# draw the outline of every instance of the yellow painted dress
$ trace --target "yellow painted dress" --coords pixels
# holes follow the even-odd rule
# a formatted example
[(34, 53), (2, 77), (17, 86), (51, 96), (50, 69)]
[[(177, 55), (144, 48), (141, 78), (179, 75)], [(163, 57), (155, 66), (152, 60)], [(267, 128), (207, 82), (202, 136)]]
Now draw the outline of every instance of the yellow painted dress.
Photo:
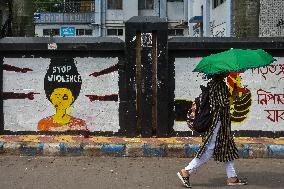
[(84, 120), (78, 118), (72, 117), (71, 117), (69, 122), (66, 124), (60, 124), (55, 122), (52, 116), (45, 118), (39, 121), (38, 126), (39, 127), (37, 127), (39, 131), (60, 131), (77, 130), (87, 130), (86, 124)]

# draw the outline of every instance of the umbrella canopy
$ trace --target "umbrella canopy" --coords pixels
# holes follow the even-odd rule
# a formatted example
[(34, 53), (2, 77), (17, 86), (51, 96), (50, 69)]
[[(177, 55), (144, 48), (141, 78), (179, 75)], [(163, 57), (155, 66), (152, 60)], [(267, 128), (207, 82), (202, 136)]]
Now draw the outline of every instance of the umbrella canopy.
[(263, 67), (268, 65), (272, 63), (275, 59), (269, 54), (263, 50), (261, 49), (253, 50), (249, 49), (245, 50), (241, 49), (231, 49), (226, 51), (208, 56), (203, 58), (196, 67), (193, 71), (196, 72), (204, 73), (208, 75), (221, 74), (221, 73), (232, 72), (237, 72), (253, 68)]

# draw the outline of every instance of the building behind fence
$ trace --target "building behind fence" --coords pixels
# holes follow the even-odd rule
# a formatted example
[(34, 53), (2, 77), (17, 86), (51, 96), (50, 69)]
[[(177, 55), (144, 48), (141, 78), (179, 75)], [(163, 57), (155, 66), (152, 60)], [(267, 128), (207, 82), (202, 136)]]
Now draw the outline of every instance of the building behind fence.
[[(167, 19), (169, 36), (206, 37), (258, 37), (283, 37), (284, 30), (283, 25), (283, 9), (284, 3), (282, 0), (272, 1), (259, 0), (255, 1), (245, 0), (240, 1), (232, 0), (202, 0), (198, 1), (192, 0), (116, 0), (72, 1), (45, 2), (37, 3), (31, 6), (32, 0), (24, 1), (12, 0), (13, 8), (13, 20), (10, 21), (13, 26), (13, 36), (33, 36), (32, 31), (34, 29), (35, 36), (59, 36), (63, 37), (74, 36), (91, 36), (95, 37), (110, 36), (115, 36), (125, 40), (125, 22), (133, 16), (156, 16)], [(0, 22), (2, 30), (7, 30), (5, 23), (8, 19), (8, 5), (7, 0), (0, 1)], [(30, 9), (34, 8), (34, 11), (23, 11), (23, 9)], [(32, 20), (32, 16), (35, 23), (30, 23)]]

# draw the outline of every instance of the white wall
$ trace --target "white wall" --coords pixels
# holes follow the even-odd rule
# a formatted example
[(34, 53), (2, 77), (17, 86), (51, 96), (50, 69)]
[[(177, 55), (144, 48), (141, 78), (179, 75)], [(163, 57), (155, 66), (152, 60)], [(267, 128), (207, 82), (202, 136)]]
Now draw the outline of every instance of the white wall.
[[(152, 10), (138, 10), (138, 15), (141, 16), (159, 16), (159, 0), (154, 0), (154, 6)], [(133, 0), (136, 1), (137, 1), (138, 4), (138, 0)], [(138, 9), (138, 5), (137, 3), (137, 7)]]
[[(109, 23), (123, 23), (128, 20), (132, 17), (134, 16), (138, 16), (138, 1), (136, 0), (123, 0), (122, 5), (123, 3), (123, 9), (121, 10), (115, 10), (107, 9), (107, 6), (106, 9), (106, 22)], [(105, 4), (106, 6), (108, 5), (106, 4)]]
[(211, 35), (214, 37), (225, 37), (226, 35), (226, 25), (227, 17), (229, 16), (227, 13), (227, 6), (226, 2), (228, 1), (225, 1), (224, 3), (213, 9), (212, 8), (212, 3), (211, 6), (211, 10), (210, 19), (211, 31), (213, 28), (213, 32)]
[[(249, 109), (250, 109), (245, 120), (241, 122), (232, 122), (232, 130), (251, 130), (274, 131), (284, 131), (284, 79), (283, 77), (284, 57), (274, 57), (278, 60), (270, 66), (263, 68), (247, 70), (245, 73), (241, 74), (241, 82), (242, 86), (246, 86), (252, 92), (252, 103)], [(175, 98), (178, 99), (178, 98), (190, 100), (194, 100), (201, 92), (199, 85), (208, 83), (208, 81), (204, 80), (203, 75), (192, 72), (195, 67), (202, 58), (177, 58), (175, 62)], [(175, 122), (174, 127), (175, 131), (187, 131), (189, 130), (186, 122)], [(276, 111), (278, 114), (277, 120), (273, 121)], [(266, 95), (267, 100), (267, 104), (263, 103)], [(267, 92), (261, 92), (260, 89), (261, 89)]]
[(168, 21), (172, 21), (185, 20), (184, 15), (184, 2), (180, 2), (176, 1), (178, 2), (167, 2), (167, 15)]
[[(212, 0), (189, 0), (188, 15), (188, 19), (189, 19), (194, 16), (201, 16), (201, 6), (203, 6), (203, 21), (204, 37), (221, 37), (230, 36), (230, 32), (226, 33), (227, 28), (227, 24), (226, 24), (230, 18), (229, 19), (230, 13), (230, 7), (227, 6), (230, 4), (229, 0), (226, 1), (217, 7), (213, 9)], [(194, 23), (189, 23), (190, 31), (190, 36), (201, 36), (199, 35), (195, 35), (191, 28), (196, 24)], [(192, 6), (193, 8), (190, 7)]]
[[(4, 58), (4, 63), (22, 68), (24, 67), (32, 69), (33, 71), (26, 73), (18, 73), (11, 71), (3, 71), (3, 91), (6, 92), (24, 93), (35, 92), (41, 94), (35, 94), (35, 100), (21, 99), (10, 99), (4, 101), (4, 126), (5, 130), (16, 131), (37, 131), (37, 125), (40, 120), (55, 113), (55, 109), (51, 103), (46, 97), (44, 89), (44, 78), (50, 63), (50, 59), (44, 58)], [(97, 77), (89, 76), (91, 73), (99, 71), (118, 63), (118, 58), (75, 58), (75, 63), (82, 80), (82, 84), (80, 94), (72, 106), (72, 110), (71, 115), (85, 121), (89, 130), (92, 131), (112, 131), (117, 132), (119, 128), (119, 102), (109, 101), (95, 101), (91, 102), (85, 95), (101, 95), (118, 94), (118, 73), (117, 71)]]
[[(188, 4), (188, 19), (189, 21), (192, 17), (197, 16), (201, 16), (201, 7), (203, 4), (203, 9), (205, 12), (204, 0), (187, 0), (189, 1)], [(189, 25), (189, 36), (194, 37), (192, 36), (198, 37), (200, 36), (200, 32), (199, 34), (194, 33), (193, 30), (193, 26), (197, 24), (195, 23), (191, 23), (187, 24)]]
[(105, 24), (103, 27), (103, 36), (107, 36), (107, 29), (124, 29), (123, 36), (116, 36), (123, 40), (125, 39), (125, 22), (134, 16), (138, 16), (138, 0), (123, 0), (123, 9), (121, 10), (113, 10), (107, 9), (107, 0), (105, 0), (106, 4), (105, 2), (106, 17), (105, 15), (106, 20), (105, 21), (104, 20)]

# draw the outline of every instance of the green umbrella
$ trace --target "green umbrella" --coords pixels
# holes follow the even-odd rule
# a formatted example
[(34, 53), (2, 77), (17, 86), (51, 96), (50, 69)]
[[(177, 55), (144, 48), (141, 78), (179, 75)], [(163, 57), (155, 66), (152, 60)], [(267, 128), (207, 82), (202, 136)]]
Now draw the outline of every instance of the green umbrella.
[(263, 50), (261, 49), (253, 50), (249, 49), (245, 50), (241, 49), (231, 49), (226, 51), (208, 56), (203, 58), (196, 67), (193, 71), (196, 72), (204, 73), (208, 75), (220, 74), (222, 73), (243, 71), (252, 68), (264, 67), (272, 63), (275, 59), (269, 54)]

